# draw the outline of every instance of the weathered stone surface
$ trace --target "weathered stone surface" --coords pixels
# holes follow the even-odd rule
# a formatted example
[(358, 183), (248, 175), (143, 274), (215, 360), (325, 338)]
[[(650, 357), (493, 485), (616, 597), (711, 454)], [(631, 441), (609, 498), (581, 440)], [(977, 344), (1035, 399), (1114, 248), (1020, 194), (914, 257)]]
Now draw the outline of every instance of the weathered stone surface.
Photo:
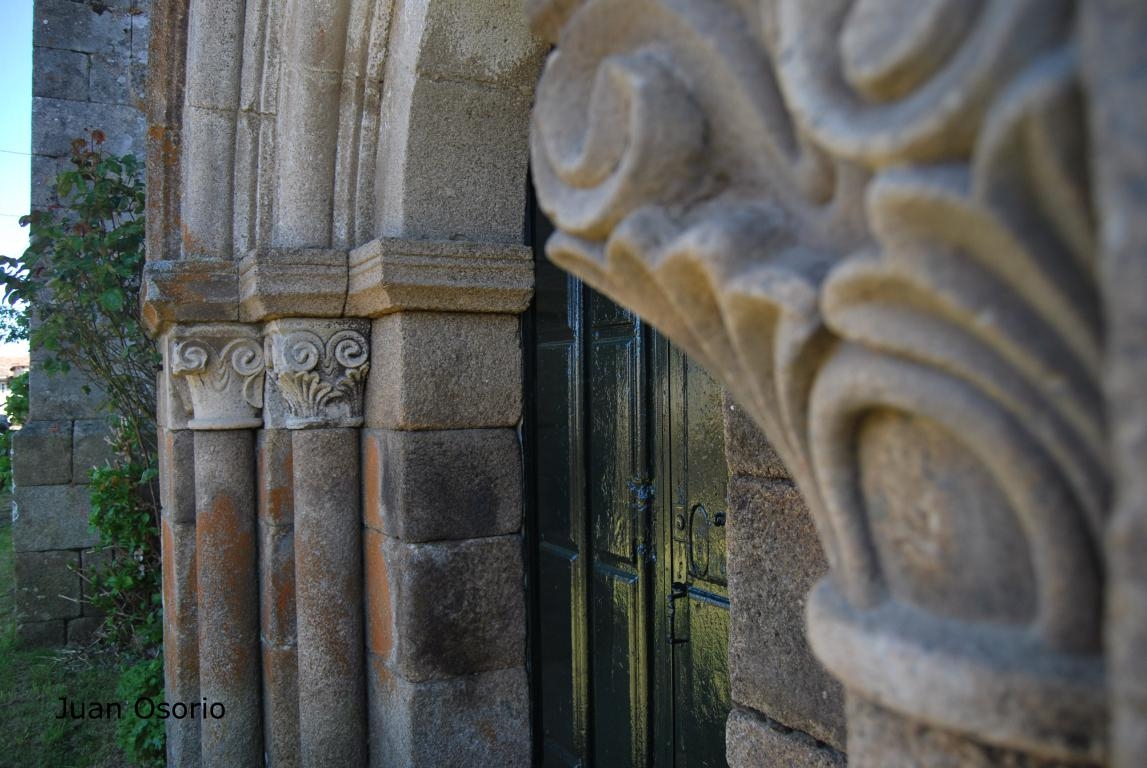
[(186, 175), (182, 189), (182, 216), (181, 257), (190, 260), (228, 260), (232, 258), (233, 161), (236, 136), (235, 116), (233, 110), (198, 106), (192, 101), (189, 88), (189, 103), (183, 107), (182, 167), (198, 169), (195, 173)]
[(377, 316), (397, 311), (426, 310), (516, 314), (526, 310), (532, 293), (533, 269), (531, 249), (521, 245), (384, 238), (372, 241), (351, 252), (347, 313), (358, 316)]
[(505, 766), (509, 768), (524, 768), (530, 764), (530, 734), (527, 681), (524, 668), (513, 668), (435, 681), (411, 682), (392, 672), (379, 659), (372, 659), (369, 677), (370, 699), (371, 767), (382, 768), (399, 765), (414, 768), (466, 768), (470, 766)]
[[(656, 326), (717, 376), (766, 433), (803, 491), (834, 572), (809, 599), (809, 639), (819, 659), (856, 695), (869, 697), (906, 717), (1024, 754), (999, 754), (998, 763), (1104, 761), (1103, 627), (1097, 608), (1107, 600), (1102, 535), (1112, 510), (1111, 424), (1126, 424), (1124, 454), (1142, 458), (1143, 418), (1109, 420), (1110, 311), (1099, 286), (1113, 275), (1134, 319), (1143, 320), (1141, 287), (1104, 259), (1113, 237), (1131, 275), (1142, 276), (1141, 242), (1132, 211), (1142, 198), (1144, 129), (1126, 117), (1116, 194), (1094, 195), (1094, 156), (1112, 156), (1080, 83), (1089, 66), (1077, 53), (1082, 7), (1121, 31), (1134, 24), (1116, 69), (1103, 49), (1100, 83), (1134, 83), (1109, 100), (1118, 115), (1142, 91), (1142, 42), (1147, 16), (1125, 3), (991, 4), (988, 15), (971, 14), (962, 3), (722, 3), (714, 14), (644, 0), (620, 3), (530, 3), (541, 33), (561, 31), (535, 95), (531, 165), (540, 204), (558, 230), (546, 247), (551, 259)], [(889, 765), (879, 747), (849, 739), (856, 765)], [(1142, 414), (1141, 374), (1123, 381), (1135, 414)], [(1142, 370), (1141, 327), (1120, 339)], [(1113, 215), (1099, 213), (1112, 198), (1135, 202)], [(706, 39), (705, 52), (684, 42)]]
[[(163, 635), (164, 653), (165, 694), (169, 701), (199, 701), (199, 671), (196, 562), (195, 553), (196, 532), (194, 525), (173, 523), (169, 517), (164, 516), (161, 529), (162, 563), (162, 587), (164, 618)], [(200, 719), (170, 719), (166, 723), (168, 763), (173, 766), (198, 766), (200, 753)]]
[(372, 343), (374, 372), (368, 383), (366, 395), (366, 425), (394, 429), (449, 429), (515, 426), (521, 417), (521, 355), (519, 322), (516, 316), (405, 312), (381, 317), (373, 322)]
[(192, 430), (221, 430), (226, 431), (257, 428), (263, 425), (262, 414), (265, 365), (262, 339), (257, 328), (245, 324), (220, 323), (199, 325), (180, 325), (170, 330), (163, 338), (164, 374), (176, 380), (173, 385), (180, 400), (193, 417), (186, 424)]
[(1104, 634), (1109, 686), (1111, 763), (1118, 768), (1134, 768), (1147, 752), (1147, 661), (1142, 650), (1147, 646), (1147, 574), (1143, 554), (1147, 549), (1147, 447), (1147, 402), (1142, 385), (1147, 369), (1144, 340), (1147, 333), (1147, 303), (1140, 300), (1147, 282), (1147, 265), (1141, 255), (1147, 250), (1147, 224), (1137, 214), (1144, 206), (1144, 180), (1147, 176), (1147, 132), (1130, 105), (1143, 96), (1143, 72), (1147, 64), (1147, 5), (1106, 0), (1080, 4), (1079, 47), (1088, 114), (1088, 128), (1092, 141), (1089, 159), (1100, 221), (1101, 253), (1100, 288), (1104, 301), (1104, 323), (1107, 334), (1104, 364), (1105, 411), (1111, 431), (1109, 444), (1116, 490), (1106, 534), (1104, 563), (1108, 580)]
[[(32, 154), (59, 157), (69, 156), (71, 143), (74, 139), (84, 136), (90, 130), (99, 129), (104, 131), (108, 138), (104, 145), (104, 150), (117, 154), (126, 154), (141, 146), (145, 130), (143, 116), (134, 106), (74, 101), (70, 99), (33, 97), (33, 109)], [(71, 5), (67, 0), (61, 0)]]
[(279, 647), (264, 642), (262, 649), (262, 695), (263, 719), (267, 726), (264, 745), (266, 765), (272, 768), (294, 768), (300, 765), (300, 727), (299, 714), (300, 704), (298, 684), (298, 658), (296, 646), (292, 645)]
[(848, 737), (850, 748), (856, 754), (863, 755), (863, 764), (885, 768), (913, 768), (920, 766), (943, 768), (995, 768), (999, 766), (1028, 765), (1040, 768), (1093, 768), (1100, 763), (1063, 761), (1033, 758), (1016, 751), (989, 746), (957, 733), (932, 727), (890, 712), (851, 693), (848, 697)]
[(68, 550), (64, 551), (30, 552), (18, 552), (15, 557), (15, 577), (16, 581), (15, 602), (18, 622), (73, 618), (81, 616), (79, 561), (79, 553)]
[(264, 429), (259, 432), (257, 453), (259, 482), (259, 521), (262, 526), (289, 527), (293, 525), (294, 514), (292, 438), (291, 431), (283, 429)]
[(418, 72), (443, 80), (467, 80), (507, 87), (533, 88), (545, 50), (542, 41), (534, 37), (528, 28), (518, 0), (447, 0), (431, 4), (427, 15), (418, 60)]
[(72, 482), (73, 425), (71, 421), (31, 421), (12, 434), (12, 468), (14, 484), (19, 487), (62, 485)]
[(788, 479), (790, 476), (775, 448), (769, 443), (767, 438), (745, 409), (734, 401), (726, 392), (723, 399), (726, 458), (730, 475), (748, 475), (769, 478)]
[(230, 322), (238, 319), (239, 281), (235, 262), (220, 260), (196, 260), (192, 261), (151, 261), (144, 267), (141, 316), (148, 331), (155, 336), (162, 334), (172, 323), (217, 322)]
[(33, 42), (34, 46), (86, 52), (121, 50), (126, 53), (130, 51), (131, 33), (131, 17), (125, 4), (121, 3), (92, 4), (65, 0), (36, 0)]
[(118, 51), (111, 54), (96, 52), (90, 56), (90, 100), (107, 104), (129, 105), (139, 110), (143, 105), (145, 87), (146, 65)]
[(311, 248), (254, 251), (246, 255), (238, 264), (240, 298), (239, 315), (242, 322), (257, 322), (286, 317), (340, 317), (346, 304), (348, 272), (346, 251)]
[(525, 648), (525, 613), (521, 540), (515, 536), (444, 543), (406, 544), (367, 529), (365, 535), (367, 599), (367, 645), (370, 652), (385, 660), (403, 679), (418, 682), (523, 665)]
[(37, 348), (31, 348), (31, 368), (29, 372), (30, 416), (31, 421), (44, 420), (48, 421), (93, 418), (100, 414), (104, 400), (101, 389), (75, 369), (63, 374), (50, 374), (44, 369), (43, 362), (45, 354)]
[(66, 643), (66, 621), (61, 618), (48, 621), (38, 622), (26, 622), (17, 624), (16, 631), (17, 643), (22, 647), (30, 648), (35, 647), (60, 647)]
[(104, 619), (96, 616), (84, 616), (67, 621), (66, 629), (66, 640), (68, 644), (84, 645), (91, 642), (95, 639)]
[(227, 718), (201, 721), (202, 757), (204, 765), (253, 765), (259, 763), (263, 750), (260, 681), (259, 626), (253, 436), (248, 430), (195, 431), (196, 553), (197, 611), (200, 695), (210, 702), (225, 702)]
[(731, 609), (729, 659), (733, 701), (768, 715), (783, 725), (800, 730), (842, 749), (845, 744), (845, 730), (842, 687), (814, 659), (804, 633), (804, 609), (806, 594), (828, 568), (804, 501), (792, 483), (784, 480), (763, 480), (741, 476), (732, 478), (729, 488), (730, 508), (728, 538)]
[(509, 429), (421, 431), (365, 430), (363, 436), (364, 523), (389, 536), (408, 542), (487, 537), (517, 532), (522, 524), (521, 452), (516, 432)]
[(762, 766), (784, 766), (788, 768), (843, 768), (847, 763), (844, 755), (800, 732), (787, 729), (751, 710), (737, 708), (730, 714), (726, 728), (727, 757), (729, 768), (758, 768)]
[(105, 465), (112, 452), (108, 440), (111, 434), (110, 424), (104, 419), (86, 419), (74, 421), (73, 426), (71, 481), (76, 484), (87, 484), (90, 479), (90, 474), (93, 468)]
[(89, 91), (89, 55), (79, 51), (37, 47), (33, 51), (33, 69), (36, 74), (33, 79), (33, 95), (48, 98), (87, 101)]
[(74, 548), (79, 549), (95, 546), (99, 541), (98, 533), (91, 528), (88, 520), (90, 508), (88, 489), (84, 486), (53, 485), (17, 488), (14, 494), (15, 510), (13, 517), (13, 541), (16, 552), (53, 550)]
[(268, 525), (261, 517), (259, 527), (260, 546), (259, 552), (261, 635), (264, 642), (276, 646), (294, 645), (296, 638), (296, 595), (294, 530), (291, 526)]
[(406, 135), (384, 134), (381, 151), (380, 202), (377, 225), (381, 234), (431, 240), (466, 240), (480, 242), (521, 243), (525, 195), (528, 93), (524, 90), (495, 88), (479, 83), (411, 75), (416, 78), (405, 95), (397, 82), (393, 90), (388, 84), (388, 99), (384, 104), (384, 121), (390, 108), (402, 114), (393, 116), (409, 126)]
[(66, 158), (36, 156), (32, 163), (30, 203), (32, 209), (45, 209), (58, 203), (57, 178), (60, 172), (68, 170), (72, 167)]

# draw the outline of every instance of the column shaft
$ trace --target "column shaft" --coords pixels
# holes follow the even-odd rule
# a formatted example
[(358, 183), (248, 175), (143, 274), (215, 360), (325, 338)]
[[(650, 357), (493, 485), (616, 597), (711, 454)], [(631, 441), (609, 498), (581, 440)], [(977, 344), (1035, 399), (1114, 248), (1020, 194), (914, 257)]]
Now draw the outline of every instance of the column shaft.
[(262, 764), (263, 748), (260, 695), (254, 469), (254, 433), (248, 430), (195, 431), (194, 438), (197, 528), (196, 535), (200, 672), (200, 692), (209, 707), (217, 701), (225, 707), (225, 714), (218, 718), (208, 716), (202, 721), (202, 764), (220, 768), (245, 768)]
[(362, 562), (358, 430), (345, 427), (294, 431), (293, 445), (299, 681), (300, 752), (302, 765), (347, 768), (366, 764)]

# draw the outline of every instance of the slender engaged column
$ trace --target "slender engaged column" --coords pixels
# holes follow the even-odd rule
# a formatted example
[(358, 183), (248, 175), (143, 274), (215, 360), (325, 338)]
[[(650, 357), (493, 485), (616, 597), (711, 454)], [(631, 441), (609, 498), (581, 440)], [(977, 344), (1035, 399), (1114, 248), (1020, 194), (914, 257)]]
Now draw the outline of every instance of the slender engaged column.
[(199, 431), (194, 434), (197, 520), (196, 543), (199, 610), (200, 691), (209, 708), (217, 701), (227, 709), (223, 717), (206, 717), (202, 722), (202, 754), (204, 766), (238, 766), (259, 765), (262, 756), (256, 563), (253, 432), (249, 430)]
[(266, 414), (267, 428), (291, 430), (299, 711), (299, 764), (308, 768), (365, 766), (366, 740), (361, 522), (359, 483), (359, 427), (362, 422), (362, 393), (369, 364), (368, 321), (291, 320), (274, 321), (267, 326), (267, 357), (270, 383)]
[(259, 629), (256, 556), (254, 428), (260, 426), (264, 372), (263, 356), (257, 328), (236, 323), (175, 327), (165, 343), (166, 371), (178, 382), (177, 393), (192, 416), (186, 424), (193, 432), (195, 519), (195, 567), (199, 668), (199, 694), (207, 703), (201, 727), (200, 757), (204, 766), (244, 768), (262, 763), (263, 746), (260, 701)]

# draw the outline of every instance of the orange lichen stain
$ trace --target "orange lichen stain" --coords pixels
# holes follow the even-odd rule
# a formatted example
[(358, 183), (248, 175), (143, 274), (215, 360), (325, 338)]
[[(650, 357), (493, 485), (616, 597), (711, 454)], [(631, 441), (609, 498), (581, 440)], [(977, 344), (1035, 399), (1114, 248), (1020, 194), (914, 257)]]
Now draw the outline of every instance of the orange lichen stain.
[(267, 438), (261, 445), (258, 454), (258, 471), (261, 479), (260, 514), (261, 519), (274, 525), (290, 525), (293, 518), (293, 455), (288, 440), (285, 445), (277, 440), (271, 439), (269, 432)]
[(183, 248), (185, 254), (202, 253), (206, 253), (208, 250), (204, 244), (190, 231), (186, 223), (183, 223), (181, 227)]
[(369, 529), (365, 533), (365, 572), (368, 636), (368, 647), (372, 653), (388, 658), (393, 646), (393, 615), (388, 574), (383, 552), (383, 536)]
[(379, 440), (377, 435), (368, 434), (364, 442), (363, 457), (363, 504), (364, 524), (369, 528), (382, 531), (381, 488), (381, 472)]

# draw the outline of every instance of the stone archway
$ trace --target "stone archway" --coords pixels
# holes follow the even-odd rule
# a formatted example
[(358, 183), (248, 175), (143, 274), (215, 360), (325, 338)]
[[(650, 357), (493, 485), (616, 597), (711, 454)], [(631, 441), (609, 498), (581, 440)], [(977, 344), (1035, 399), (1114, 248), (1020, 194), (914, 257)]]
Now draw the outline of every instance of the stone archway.
[(166, 674), (169, 699), (227, 701), (228, 722), (170, 722), (170, 765), (366, 765), (527, 764), (530, 750), (521, 553), (520, 449), (514, 432), (522, 409), (518, 314), (527, 307), (532, 287), (531, 252), (522, 244), (530, 98), (543, 50), (512, 3), (351, 1), (306, 2), (176, 0), (158, 4), (153, 17), (149, 248), (142, 312), (165, 352), (161, 413)]

